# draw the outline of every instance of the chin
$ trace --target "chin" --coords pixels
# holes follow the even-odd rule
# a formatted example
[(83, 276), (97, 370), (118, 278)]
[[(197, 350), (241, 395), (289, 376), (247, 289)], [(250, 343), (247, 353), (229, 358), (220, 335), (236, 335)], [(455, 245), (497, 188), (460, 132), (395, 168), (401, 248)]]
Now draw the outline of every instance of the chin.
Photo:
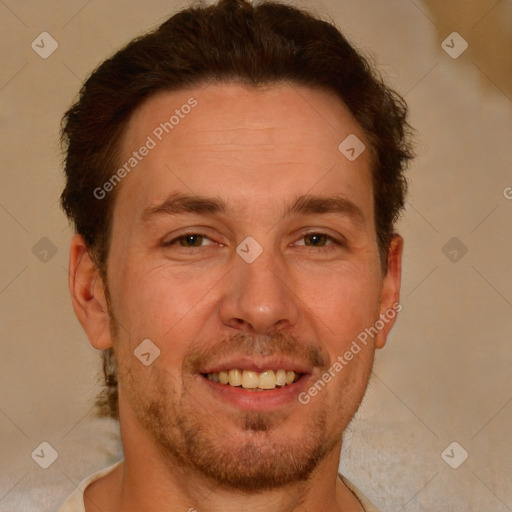
[(326, 414), (318, 416), (300, 429), (286, 430), (286, 421), (282, 424), (269, 419), (267, 414), (244, 414), (239, 427), (235, 431), (231, 428), (221, 431), (215, 421), (198, 422), (196, 418), (180, 416), (171, 437), (169, 429), (165, 432), (159, 429), (153, 432), (163, 453), (174, 460), (179, 459), (179, 464), (205, 476), (218, 487), (247, 492), (256, 492), (273, 489), (307, 480), (320, 463), (335, 447), (338, 437), (329, 438), (326, 433)]

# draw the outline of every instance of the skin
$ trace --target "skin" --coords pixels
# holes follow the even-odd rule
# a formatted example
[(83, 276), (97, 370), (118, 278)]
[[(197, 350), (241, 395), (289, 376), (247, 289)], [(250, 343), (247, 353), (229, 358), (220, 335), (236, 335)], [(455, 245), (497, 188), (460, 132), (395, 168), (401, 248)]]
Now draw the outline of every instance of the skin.
[[(118, 365), (120, 421), (125, 460), (114, 472), (90, 485), (85, 494), (86, 511), (184, 510), (215, 511), (362, 511), (359, 502), (337, 476), (343, 432), (357, 410), (366, 389), (376, 348), (382, 348), (395, 319), (389, 322), (306, 406), (297, 401), (298, 392), (308, 389), (349, 348), (354, 338), (399, 301), (403, 239), (395, 234), (389, 250), (387, 273), (382, 272), (376, 239), (371, 174), (371, 151), (362, 131), (343, 104), (329, 93), (300, 86), (281, 84), (257, 89), (235, 84), (216, 84), (154, 95), (131, 116), (122, 144), (124, 159), (143, 144), (156, 127), (193, 96), (199, 103), (118, 185), (108, 263), (107, 290), (79, 234), (71, 242), (70, 285), (74, 309), (95, 349), (115, 348)], [(307, 370), (287, 400), (276, 406), (255, 391), (240, 391), (236, 402), (230, 401), (197, 372), (240, 356), (262, 367), (279, 356)], [(144, 214), (176, 193), (221, 198), (227, 205), (226, 213)], [(284, 216), (285, 207), (304, 194), (323, 196), (338, 195), (351, 202), (361, 212), (361, 218), (345, 213), (301, 213)], [(338, 152), (339, 143), (354, 133), (368, 148), (353, 162)], [(151, 339), (161, 354), (150, 366), (144, 366), (133, 354), (143, 339)], [(235, 250), (250, 235), (264, 250), (254, 262), (248, 264)], [(206, 238), (182, 240), (163, 246), (188, 232), (206, 234)], [(333, 238), (313, 237), (312, 233), (325, 234)], [(310, 468), (301, 474), (299, 466)]]

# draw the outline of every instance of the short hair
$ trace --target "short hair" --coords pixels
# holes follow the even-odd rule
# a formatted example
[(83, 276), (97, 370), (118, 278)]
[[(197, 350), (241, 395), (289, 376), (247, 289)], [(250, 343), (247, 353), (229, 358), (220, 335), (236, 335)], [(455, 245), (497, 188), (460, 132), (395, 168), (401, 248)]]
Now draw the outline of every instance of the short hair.
[[(66, 183), (60, 202), (77, 233), (82, 234), (105, 283), (112, 219), (117, 187), (100, 200), (93, 192), (111, 178), (119, 165), (120, 145), (128, 120), (136, 108), (158, 92), (178, 90), (203, 84), (235, 82), (256, 87), (281, 83), (302, 85), (334, 93), (348, 109), (363, 131), (371, 150), (376, 235), (383, 271), (387, 269), (387, 256), (395, 225), (404, 206), (407, 183), (404, 172), (408, 162), (413, 157), (411, 128), (407, 121), (407, 105), (401, 96), (389, 88), (367, 60), (347, 40), (334, 25), (318, 18), (304, 10), (281, 3), (266, 1), (254, 5), (247, 0), (220, 0), (214, 5), (193, 5), (175, 14), (153, 31), (133, 40), (94, 70), (82, 87), (77, 101), (63, 116), (61, 139), (66, 152), (64, 163)], [(106, 414), (117, 418), (117, 381), (112, 349), (104, 351), (104, 372), (106, 389), (101, 402), (107, 406)]]

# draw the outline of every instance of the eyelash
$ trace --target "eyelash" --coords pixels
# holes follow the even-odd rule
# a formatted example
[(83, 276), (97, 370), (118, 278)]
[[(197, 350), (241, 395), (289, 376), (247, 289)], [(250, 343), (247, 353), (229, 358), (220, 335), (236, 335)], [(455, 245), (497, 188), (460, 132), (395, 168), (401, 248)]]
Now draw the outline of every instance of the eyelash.
[[(325, 237), (326, 240), (333, 243), (328, 245), (319, 247), (313, 246), (303, 246), (309, 249), (314, 249), (318, 248), (326, 250), (336, 249), (335, 248), (336, 245), (344, 247), (344, 243), (325, 233), (314, 231), (302, 235), (301, 239), (311, 236), (316, 235), (321, 237)], [(197, 236), (211, 240), (205, 233), (194, 232), (190, 231), (192, 232), (185, 233), (167, 242), (162, 243), (164, 247), (169, 247), (174, 245), (181, 240), (185, 239), (190, 236)], [(205, 249), (207, 246), (189, 246), (191, 247), (182, 246), (181, 249)]]

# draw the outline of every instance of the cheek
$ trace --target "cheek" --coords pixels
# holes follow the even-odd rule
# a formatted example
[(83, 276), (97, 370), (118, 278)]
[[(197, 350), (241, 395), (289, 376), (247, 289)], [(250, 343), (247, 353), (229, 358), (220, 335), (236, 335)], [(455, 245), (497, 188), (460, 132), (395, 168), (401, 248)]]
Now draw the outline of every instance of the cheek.
[(147, 266), (137, 265), (126, 265), (117, 282), (115, 303), (117, 307), (116, 311), (120, 320), (125, 322), (130, 331), (139, 335), (159, 337), (188, 314), (200, 299), (199, 278), (188, 280), (181, 278), (179, 272), (173, 271), (164, 265), (147, 268)]
[(366, 390), (371, 371), (374, 351), (370, 344), (354, 347), (350, 342), (343, 347), (339, 346), (340, 352), (333, 353), (330, 367), (316, 379), (311, 384), (299, 397), (300, 402), (311, 408), (312, 414), (318, 414), (322, 411), (327, 411), (328, 430), (337, 433), (340, 437), (358, 409)]
[(136, 348), (143, 340), (150, 339), (159, 349), (158, 363), (174, 373), (176, 378), (180, 379), (181, 364), (189, 348), (190, 341), (200, 338), (205, 324), (211, 316), (216, 304), (211, 303), (215, 295), (215, 288), (221, 286), (222, 272), (207, 271), (185, 272), (165, 265), (150, 266), (139, 264), (126, 265), (119, 273), (113, 288), (115, 292), (112, 297), (116, 318), (121, 325), (120, 332), (121, 350), (129, 360), (125, 362), (129, 364)]
[(325, 397), (326, 407), (332, 411), (332, 428), (337, 428), (341, 425), (345, 425), (355, 412), (365, 392), (372, 365), (374, 354), (374, 339), (364, 330), (372, 327), (378, 318), (378, 312), (381, 282), (379, 274), (369, 271), (357, 271), (352, 268), (330, 273), (325, 279), (311, 279), (304, 293), (307, 297), (306, 310), (311, 317), (311, 323), (316, 326), (316, 335), (322, 342), (329, 353), (331, 362), (330, 368), (323, 375), (323, 381), (327, 381)]
[(347, 345), (363, 331), (374, 323), (378, 317), (379, 300), (382, 283), (379, 275), (374, 272), (340, 267), (321, 276), (317, 274), (308, 278), (303, 277), (301, 297), (312, 317), (312, 321), (323, 326), (323, 335), (318, 337), (328, 346), (329, 351), (333, 357), (345, 352)]

